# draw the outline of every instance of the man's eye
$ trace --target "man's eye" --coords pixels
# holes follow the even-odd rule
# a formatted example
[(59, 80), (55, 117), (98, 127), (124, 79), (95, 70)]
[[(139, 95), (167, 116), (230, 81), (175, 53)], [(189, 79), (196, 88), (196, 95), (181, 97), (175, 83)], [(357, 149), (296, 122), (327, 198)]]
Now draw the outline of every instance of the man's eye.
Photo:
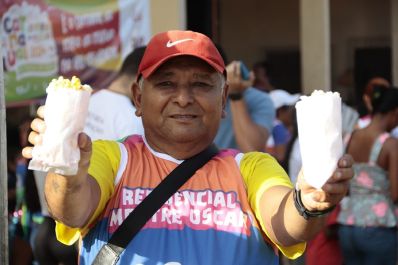
[(211, 87), (211, 85), (207, 83), (203, 82), (194, 82), (193, 85), (195, 87), (200, 87), (207, 88)]
[(172, 82), (168, 81), (162, 81), (164, 82), (160, 82), (156, 85), (159, 87), (170, 87), (174, 84)]

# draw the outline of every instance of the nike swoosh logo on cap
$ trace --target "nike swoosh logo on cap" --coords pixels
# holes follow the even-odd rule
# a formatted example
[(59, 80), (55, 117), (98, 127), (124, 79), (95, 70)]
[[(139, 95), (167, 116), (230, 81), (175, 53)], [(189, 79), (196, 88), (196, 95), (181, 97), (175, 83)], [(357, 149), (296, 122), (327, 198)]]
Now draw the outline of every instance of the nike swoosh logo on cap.
[(188, 39), (183, 39), (172, 42), (169, 40), (166, 45), (166, 47), (168, 47), (169, 48), (181, 43), (188, 41), (192, 41), (195, 39), (186, 38)]

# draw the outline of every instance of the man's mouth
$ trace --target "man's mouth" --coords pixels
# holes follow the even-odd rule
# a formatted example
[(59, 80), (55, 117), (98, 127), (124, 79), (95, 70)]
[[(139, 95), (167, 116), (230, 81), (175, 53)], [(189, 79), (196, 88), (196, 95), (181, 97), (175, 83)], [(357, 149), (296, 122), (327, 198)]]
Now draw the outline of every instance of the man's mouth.
[(188, 120), (197, 118), (197, 115), (187, 114), (176, 114), (169, 116), (174, 119), (183, 120)]

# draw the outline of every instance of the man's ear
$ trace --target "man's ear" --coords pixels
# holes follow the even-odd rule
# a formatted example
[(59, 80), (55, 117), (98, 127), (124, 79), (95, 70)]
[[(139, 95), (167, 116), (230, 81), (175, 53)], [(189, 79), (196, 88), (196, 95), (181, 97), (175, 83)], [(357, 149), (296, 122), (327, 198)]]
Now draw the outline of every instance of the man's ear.
[(226, 118), (227, 117), (227, 113), (225, 109), (222, 110), (221, 118)]
[(135, 109), (136, 107), (136, 111), (135, 113), (138, 117), (142, 116), (142, 104), (141, 100), (142, 96), (142, 92), (137, 82), (134, 82), (131, 89), (132, 91), (132, 99), (134, 103)]

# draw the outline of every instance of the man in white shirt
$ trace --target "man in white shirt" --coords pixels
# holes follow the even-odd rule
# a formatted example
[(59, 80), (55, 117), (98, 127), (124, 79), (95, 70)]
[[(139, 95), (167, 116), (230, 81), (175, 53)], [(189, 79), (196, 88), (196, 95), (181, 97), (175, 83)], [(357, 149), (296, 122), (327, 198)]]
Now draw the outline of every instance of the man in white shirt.
[(131, 88), (136, 76), (137, 69), (145, 50), (145, 46), (137, 48), (126, 57), (117, 76), (107, 89), (102, 89), (94, 93), (90, 99), (88, 114), (84, 131), (90, 136), (92, 140), (100, 139), (115, 140), (134, 134), (143, 134), (143, 128), (141, 118), (135, 115), (136, 110), (131, 99)]

